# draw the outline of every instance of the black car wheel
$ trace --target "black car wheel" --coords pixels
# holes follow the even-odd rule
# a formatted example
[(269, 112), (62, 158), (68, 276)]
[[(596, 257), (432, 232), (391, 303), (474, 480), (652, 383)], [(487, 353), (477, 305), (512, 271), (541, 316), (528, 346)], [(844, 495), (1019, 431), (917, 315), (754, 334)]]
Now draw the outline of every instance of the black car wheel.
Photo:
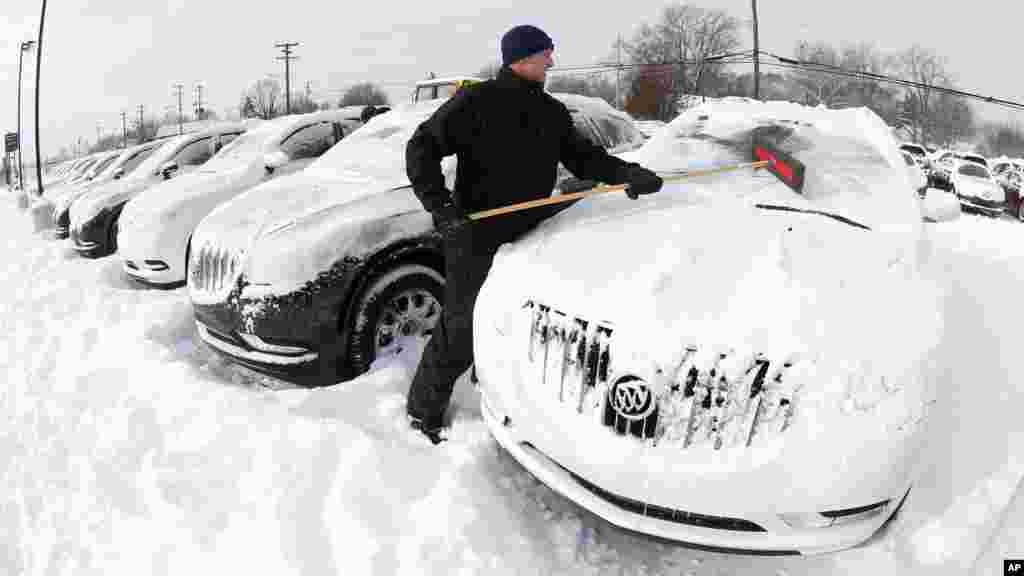
[(444, 277), (434, 269), (424, 265), (411, 263), (400, 265), (380, 274), (370, 281), (358, 298), (353, 317), (354, 323), (347, 349), (347, 360), (356, 374), (364, 373), (377, 358), (395, 354), (399, 351), (403, 337), (425, 337), (430, 336), (441, 317), (444, 289)]
[(1018, 200), (1017, 215), (1019, 221), (1024, 221), (1024, 196)]

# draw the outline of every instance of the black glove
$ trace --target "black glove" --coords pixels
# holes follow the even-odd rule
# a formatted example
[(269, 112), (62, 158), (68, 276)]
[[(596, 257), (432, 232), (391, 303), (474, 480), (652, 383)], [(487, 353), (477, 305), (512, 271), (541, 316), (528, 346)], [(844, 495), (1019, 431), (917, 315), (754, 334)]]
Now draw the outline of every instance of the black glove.
[(627, 195), (631, 199), (636, 200), (641, 195), (645, 195), (654, 193), (660, 190), (663, 184), (663, 180), (653, 172), (637, 164), (633, 164), (628, 167), (624, 184), (628, 184), (625, 190)]
[(559, 183), (558, 187), (562, 193), (567, 194), (579, 192), (591, 189), (597, 186), (597, 181), (589, 180), (571, 177)]
[(452, 203), (445, 203), (432, 213), (435, 226), (442, 234), (447, 234), (453, 232), (470, 221), (466, 214)]

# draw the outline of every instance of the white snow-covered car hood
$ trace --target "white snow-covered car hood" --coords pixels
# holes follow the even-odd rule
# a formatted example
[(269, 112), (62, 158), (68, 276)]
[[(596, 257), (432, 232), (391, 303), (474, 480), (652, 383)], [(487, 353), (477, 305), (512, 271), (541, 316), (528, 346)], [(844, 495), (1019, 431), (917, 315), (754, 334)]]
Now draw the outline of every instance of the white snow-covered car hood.
[(91, 189), (76, 198), (71, 198), (70, 220), (72, 227), (78, 227), (94, 218), (103, 210), (114, 206), (132, 197), (148, 187), (163, 181), (162, 177), (150, 175), (141, 175), (134, 178), (127, 178)]
[(157, 184), (131, 200), (125, 207), (120, 218), (120, 230), (155, 224), (174, 219), (186, 208), (197, 200), (223, 189), (239, 185), (250, 179), (254, 171), (258, 179), (261, 166), (240, 165), (232, 169), (219, 172), (212, 172), (200, 170)]
[(989, 179), (964, 175), (954, 171), (952, 178), (953, 185), (958, 194), (965, 196), (972, 196), (995, 202), (1005, 202), (1005, 191), (995, 182)]
[[(432, 221), (412, 192), (407, 179), (403, 177), (386, 180), (366, 178), (352, 174), (347, 178), (328, 180), (305, 171), (264, 183), (217, 207), (196, 228), (192, 237), (192, 254), (197, 255), (204, 246), (212, 246), (230, 256), (238, 275), (244, 273), (248, 279), (269, 293), (286, 293), (300, 286), (321, 271), (328, 269), (338, 255), (346, 250), (346, 242), (359, 233), (357, 223), (385, 218), (389, 215), (416, 212), (423, 213), (415, 234), (432, 229)], [(210, 295), (193, 294), (193, 300), (204, 302)], [(311, 254), (310, 247), (317, 247)]]

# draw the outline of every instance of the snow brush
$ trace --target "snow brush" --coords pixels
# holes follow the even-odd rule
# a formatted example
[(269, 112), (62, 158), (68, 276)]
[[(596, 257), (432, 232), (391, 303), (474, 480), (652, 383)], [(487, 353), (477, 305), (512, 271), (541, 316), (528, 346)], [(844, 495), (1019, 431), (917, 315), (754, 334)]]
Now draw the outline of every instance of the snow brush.
[[(792, 132), (788, 128), (779, 126), (764, 126), (756, 128), (752, 133), (751, 146), (754, 161), (750, 162), (730, 164), (705, 169), (685, 170), (657, 174), (666, 182), (749, 168), (754, 169), (765, 168), (795, 192), (802, 193), (805, 169), (804, 165), (790, 154), (780, 149), (778, 144)], [(523, 202), (468, 214), (469, 220), (478, 220), (531, 208), (566, 202), (603, 193), (628, 190), (629, 184), (609, 185), (602, 184), (587, 190)]]

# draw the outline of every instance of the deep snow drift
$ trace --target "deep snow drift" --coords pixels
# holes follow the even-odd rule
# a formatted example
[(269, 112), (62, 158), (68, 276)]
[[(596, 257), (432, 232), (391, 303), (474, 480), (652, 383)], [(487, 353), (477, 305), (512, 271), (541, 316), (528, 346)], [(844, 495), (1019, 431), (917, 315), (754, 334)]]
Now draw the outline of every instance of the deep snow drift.
[(1024, 498), (1017, 495), (1024, 464), (1019, 448), (1024, 437), (1018, 337), (1023, 318), (1017, 304), (1024, 288), (1024, 225), (966, 216), (957, 221), (927, 226), (935, 250), (930, 271), (944, 289), (945, 330), (934, 371), (938, 393), (928, 426), (926, 465), (902, 513), (886, 532), (860, 548), (828, 556), (782, 559), (726, 556), (659, 544), (625, 534), (590, 516), (542, 486), (495, 446), (479, 416), (476, 394), (465, 381), (458, 386), (451, 440), (438, 448), (406, 430), (402, 418), (405, 391), (416, 359), (415, 345), (360, 379), (322, 390), (281, 390), (279, 384), (226, 365), (203, 347), (196, 334), (185, 289), (166, 292), (140, 289), (123, 278), (117, 257), (91, 261), (77, 258), (69, 246), (32, 232), (28, 215), (16, 209), (14, 195), (0, 195), (0, 225), (7, 269), (0, 290), (0, 379), (0, 479), (0, 574), (177, 574), (198, 573), (355, 574), (961, 574), (1002, 574), (1002, 558), (1024, 555)]

